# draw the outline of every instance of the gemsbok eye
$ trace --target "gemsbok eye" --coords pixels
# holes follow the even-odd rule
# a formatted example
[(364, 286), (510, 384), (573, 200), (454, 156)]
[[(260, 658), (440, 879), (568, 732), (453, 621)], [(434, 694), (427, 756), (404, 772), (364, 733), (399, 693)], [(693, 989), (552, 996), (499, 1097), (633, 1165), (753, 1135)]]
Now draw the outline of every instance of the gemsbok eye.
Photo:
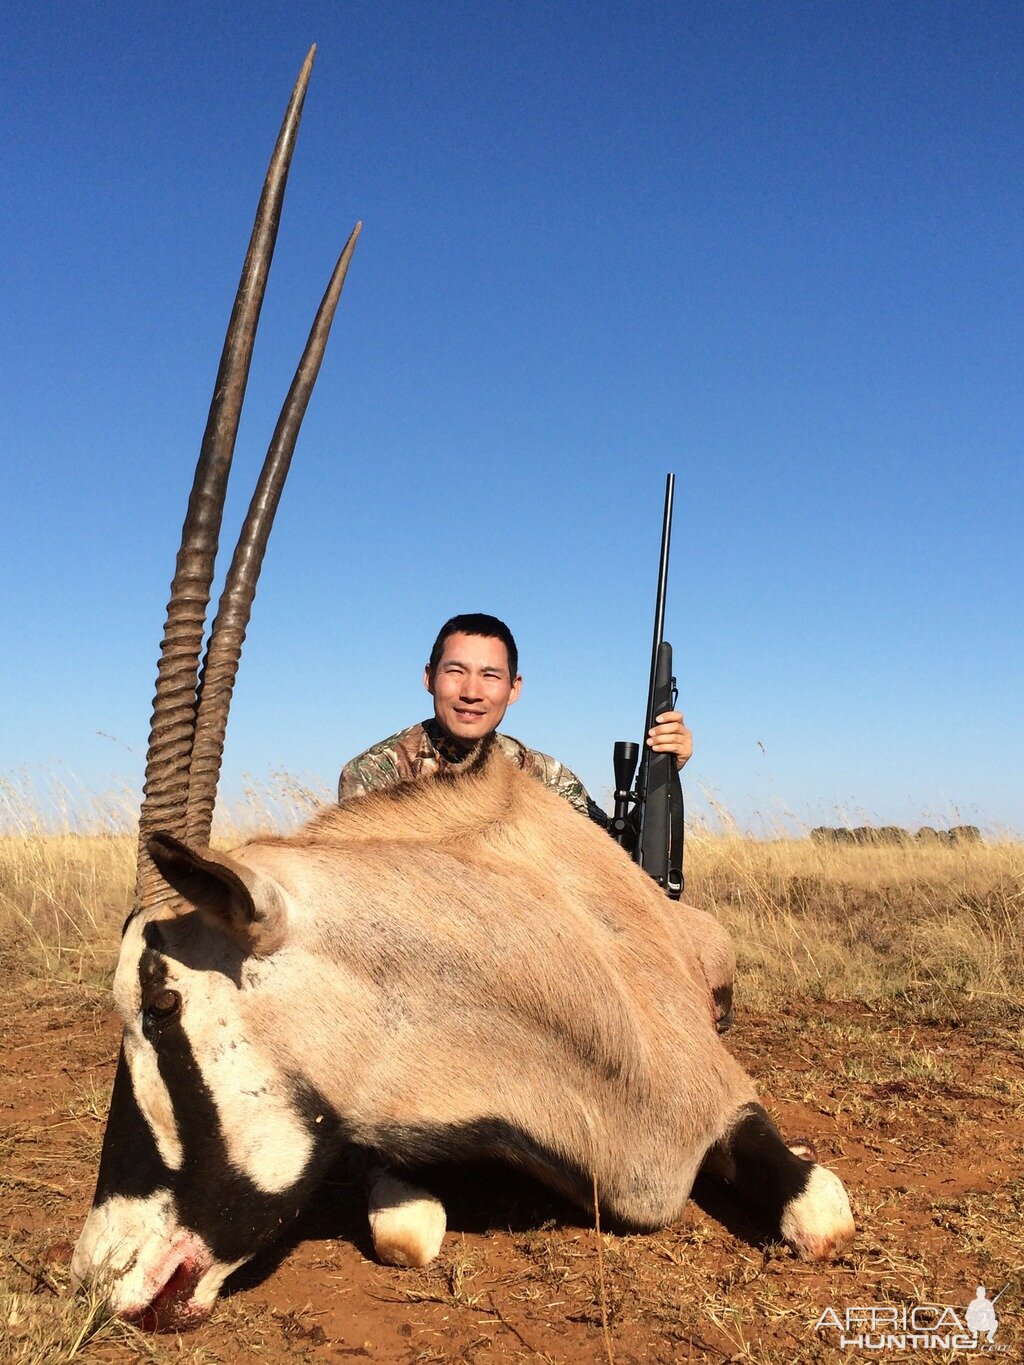
[(145, 1005), (144, 1014), (147, 1022), (163, 1022), (178, 1013), (181, 1005), (181, 997), (178, 992), (171, 990), (164, 990), (159, 992)]

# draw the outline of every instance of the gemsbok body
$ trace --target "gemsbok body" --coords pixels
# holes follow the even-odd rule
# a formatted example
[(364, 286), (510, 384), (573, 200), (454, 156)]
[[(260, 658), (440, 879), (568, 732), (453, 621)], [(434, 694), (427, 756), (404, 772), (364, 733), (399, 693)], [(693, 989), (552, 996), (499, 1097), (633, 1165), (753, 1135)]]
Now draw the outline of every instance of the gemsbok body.
[(210, 827), (230, 694), (270, 524), (355, 242), (354, 232), (335, 270), (276, 432), (199, 666), (224, 491), (287, 172), (313, 53), (296, 84), (267, 179), (223, 355), (178, 557), (160, 660), (142, 813), (136, 903), (124, 932), (113, 990), (124, 1031), (93, 1206), (73, 1256), (75, 1277), (104, 1286), (113, 1311), (155, 1327), (179, 1327), (207, 1316), (226, 1276), (292, 1223), (341, 1149), (354, 1145), (370, 1154), (369, 1214), (377, 1253), (395, 1264), (425, 1264), (440, 1250), (445, 1211), (431, 1193), (405, 1183), (403, 1170), (439, 1161), (495, 1156), (520, 1166), (583, 1206), (633, 1230), (659, 1229), (679, 1218), (700, 1169), (715, 1171), (776, 1221), (780, 1235), (804, 1258), (829, 1257), (854, 1235), (849, 1203), (839, 1178), (784, 1141), (756, 1098), (752, 1082), (716, 1033), (716, 1002), (728, 997), (733, 963), (728, 938), (711, 917), (671, 902), (605, 833), (507, 761), (488, 738), (449, 772), (326, 809), (292, 837), (258, 838), (227, 855), (210, 851)]

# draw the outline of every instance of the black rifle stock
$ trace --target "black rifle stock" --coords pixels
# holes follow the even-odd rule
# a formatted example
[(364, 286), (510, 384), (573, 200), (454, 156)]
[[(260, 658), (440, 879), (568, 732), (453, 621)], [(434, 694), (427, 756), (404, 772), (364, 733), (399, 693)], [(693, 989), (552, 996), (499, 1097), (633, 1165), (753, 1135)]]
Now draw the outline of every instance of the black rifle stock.
[[(645, 743), (656, 716), (675, 707), (676, 694), (671, 645), (663, 640), (665, 602), (670, 548), (674, 477), (670, 472), (667, 477), (648, 696), (642, 747), (630, 742), (616, 742), (613, 757), (616, 784), (614, 813), (609, 832), (674, 900), (680, 897), (683, 887), (683, 797), (674, 755), (654, 752)], [(639, 773), (635, 789), (631, 786), (639, 758)]]

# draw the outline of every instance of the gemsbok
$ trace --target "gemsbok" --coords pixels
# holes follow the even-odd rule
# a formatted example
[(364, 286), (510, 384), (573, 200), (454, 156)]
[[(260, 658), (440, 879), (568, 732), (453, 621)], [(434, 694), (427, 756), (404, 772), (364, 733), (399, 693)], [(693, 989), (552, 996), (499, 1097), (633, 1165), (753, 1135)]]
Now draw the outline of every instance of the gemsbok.
[(104, 1286), (112, 1310), (154, 1328), (181, 1327), (207, 1316), (226, 1276), (293, 1221), (343, 1146), (365, 1149), (372, 1169), (368, 1210), (378, 1255), (396, 1264), (426, 1264), (440, 1249), (446, 1218), (438, 1199), (402, 1178), (412, 1166), (494, 1156), (525, 1170), (623, 1227), (649, 1231), (678, 1220), (701, 1168), (717, 1173), (774, 1219), (781, 1235), (803, 1258), (829, 1258), (850, 1243), (854, 1226), (844, 1185), (803, 1147), (788, 1148), (716, 1032), (714, 991), (727, 988), (733, 962), (727, 937), (710, 917), (672, 903), (604, 832), (509, 763), (487, 739), (451, 772), (324, 810), (294, 836), (255, 839), (227, 855), (209, 850), (210, 830), (229, 702), (269, 530), (360, 226), (338, 260), (282, 413), (228, 573), (201, 667), (200, 659), (224, 497), (256, 328), (313, 53), (311, 49), (295, 86), (269, 169), (230, 322), (187, 513), (163, 635), (141, 813), (136, 899), (124, 931), (113, 987), (123, 1033), (94, 1201), (73, 1256), (75, 1279)]

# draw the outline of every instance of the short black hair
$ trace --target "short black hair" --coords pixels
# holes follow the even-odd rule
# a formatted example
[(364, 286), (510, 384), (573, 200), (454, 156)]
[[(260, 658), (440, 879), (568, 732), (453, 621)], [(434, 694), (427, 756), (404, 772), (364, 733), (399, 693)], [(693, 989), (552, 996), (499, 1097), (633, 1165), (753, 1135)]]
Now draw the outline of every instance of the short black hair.
[(485, 613), (467, 613), (454, 616), (445, 622), (438, 634), (431, 651), (428, 668), (432, 678), (442, 656), (445, 644), (451, 635), (458, 633), (502, 640), (506, 648), (510, 677), (513, 682), (518, 674), (518, 650), (513, 636), (508, 626), (498, 618)]

